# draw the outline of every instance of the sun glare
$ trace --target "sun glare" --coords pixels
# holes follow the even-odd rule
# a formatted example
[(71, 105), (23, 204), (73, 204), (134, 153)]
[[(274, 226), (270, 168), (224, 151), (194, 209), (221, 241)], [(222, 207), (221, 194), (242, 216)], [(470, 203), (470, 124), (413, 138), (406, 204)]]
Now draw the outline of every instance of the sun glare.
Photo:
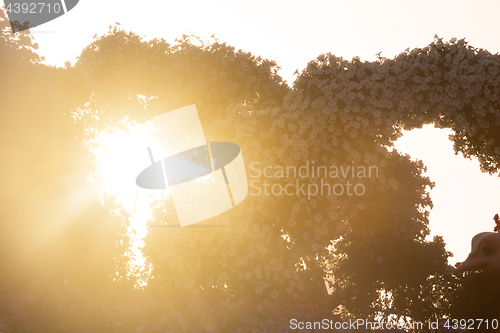
[(106, 185), (120, 185), (125, 186), (135, 184), (134, 172), (148, 165), (148, 160), (144, 160), (132, 155), (134, 151), (143, 150), (152, 139), (145, 127), (141, 125), (136, 125), (130, 129), (117, 131), (113, 133), (104, 132), (99, 135), (96, 141), (99, 147), (93, 151), (97, 159), (99, 176)]
[[(114, 195), (118, 204), (122, 204), (124, 208), (131, 216), (130, 227), (129, 231), (132, 237), (132, 251), (135, 257), (131, 265), (145, 265), (140, 248), (143, 244), (143, 239), (147, 233), (147, 221), (152, 217), (151, 213), (150, 204), (166, 195), (168, 190), (161, 191), (147, 190), (138, 188), (135, 182), (137, 176), (140, 172), (151, 164), (151, 160), (147, 148), (153, 145), (155, 141), (150, 128), (139, 124), (132, 124), (125, 129), (112, 132), (102, 132), (95, 141), (97, 148), (92, 151), (96, 158), (98, 177), (102, 185), (102, 194), (106, 196)], [(165, 157), (165, 152), (156, 146), (154, 150), (162, 156), (153, 156), (156, 160)]]

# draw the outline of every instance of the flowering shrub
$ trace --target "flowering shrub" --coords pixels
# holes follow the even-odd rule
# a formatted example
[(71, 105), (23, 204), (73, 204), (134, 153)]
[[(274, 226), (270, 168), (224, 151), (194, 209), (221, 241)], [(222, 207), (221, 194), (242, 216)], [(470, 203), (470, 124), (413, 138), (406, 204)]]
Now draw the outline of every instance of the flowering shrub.
[[(498, 171), (498, 131), (493, 130), (500, 124), (498, 108), (498, 56), (469, 46), (463, 40), (444, 42), (438, 38), (428, 47), (405, 51), (393, 59), (380, 58), (375, 62), (347, 61), (327, 53), (309, 63), (289, 89), (277, 75), (275, 64), (217, 42), (211, 44), (186, 36), (173, 46), (157, 39), (149, 42), (115, 28), (86, 47), (75, 67), (80, 77), (93, 91), (92, 99), (78, 113), (95, 130), (115, 123), (125, 116), (138, 120), (189, 104), (196, 104), (208, 139), (235, 142), (241, 147), (248, 170), (254, 161), (266, 166), (315, 164), (342, 167), (365, 165), (378, 167), (377, 177), (363, 177), (355, 179), (366, 188), (362, 195), (325, 195), (321, 196), (251, 195), (235, 208), (205, 223), (223, 224), (226, 228), (186, 229), (155, 228), (147, 234), (143, 251), (150, 269), (143, 277), (151, 289), (188, 291), (220, 288), (235, 296), (252, 295), (270, 301), (284, 301), (290, 303), (313, 302), (321, 307), (333, 309), (340, 305), (358, 317), (379, 313), (402, 315), (421, 320), (442, 317), (448, 310), (435, 304), (444, 304), (454, 283), (442, 239), (438, 237), (428, 243), (428, 208), (433, 206), (428, 191), (434, 184), (421, 174), (425, 169), (422, 163), (388, 150), (403, 128), (409, 129), (432, 123), (455, 130), (455, 148), (468, 156), (477, 155), (484, 171)], [(172, 199), (168, 197), (157, 205), (152, 223), (177, 223)], [(137, 94), (146, 96), (146, 104), (129, 97)], [(329, 280), (334, 295), (329, 295), (323, 279)], [(345, 185), (349, 179), (340, 178), (327, 180)], [(320, 180), (312, 178), (307, 181), (318, 186)], [(274, 179), (284, 187), (287, 179)], [(387, 297), (380, 296), (385, 289)]]
[[(347, 186), (353, 179), (364, 187), (362, 194), (320, 195), (289, 194), (267, 195), (250, 195), (235, 208), (206, 222), (226, 226), (222, 228), (156, 228), (147, 234), (143, 251), (148, 269), (141, 278), (148, 284), (145, 291), (109, 289), (99, 295), (73, 285), (46, 287), (33, 286), (21, 293), (12, 291), (3, 293), (1, 319), (8, 330), (27, 331), (120, 331), (143, 332), (161, 330), (179, 331), (242, 330), (279, 331), (291, 316), (300, 312), (310, 317), (327, 316), (335, 309), (358, 318), (379, 315), (385, 318), (393, 316), (424, 320), (440, 320), (448, 313), (448, 298), (456, 282), (446, 261), (449, 255), (440, 236), (427, 242), (429, 210), (432, 204), (428, 191), (434, 184), (423, 175), (423, 163), (387, 149), (401, 134), (402, 128), (411, 129), (429, 123), (454, 129), (455, 150), (467, 157), (477, 156), (484, 171), (496, 173), (500, 165), (499, 109), (500, 83), (500, 56), (468, 46), (464, 40), (443, 41), (437, 37), (428, 47), (407, 50), (393, 59), (380, 58), (374, 62), (348, 61), (330, 54), (320, 56), (306, 66), (291, 88), (277, 74), (277, 64), (218, 42), (203, 42), (192, 36), (184, 36), (172, 45), (163, 40), (147, 40), (113, 26), (107, 34), (95, 39), (82, 53), (74, 67), (63, 69), (89, 97), (83, 102), (76, 100), (73, 114), (80, 139), (90, 139), (99, 132), (120, 126), (123, 120), (141, 121), (182, 106), (196, 104), (207, 138), (211, 141), (235, 142), (241, 147), (248, 171), (254, 161), (263, 166), (300, 166), (308, 163), (344, 169), (365, 166), (377, 167), (376, 177), (366, 177), (356, 174), (325, 179), (329, 185)], [(171, 197), (155, 206), (152, 224), (176, 224), (176, 216)], [(307, 186), (323, 186), (319, 177), (307, 177)], [(283, 187), (293, 180), (272, 176), (273, 181)]]

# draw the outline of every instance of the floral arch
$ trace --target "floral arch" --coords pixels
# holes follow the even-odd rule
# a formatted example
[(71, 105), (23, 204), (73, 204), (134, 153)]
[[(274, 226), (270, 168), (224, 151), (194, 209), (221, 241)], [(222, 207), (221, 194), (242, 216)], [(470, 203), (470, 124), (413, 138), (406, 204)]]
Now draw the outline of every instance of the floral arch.
[[(416, 319), (438, 318), (447, 309), (435, 309), (433, 304), (448, 297), (449, 287), (454, 281), (442, 238), (426, 241), (428, 209), (432, 203), (427, 189), (434, 185), (422, 175), (424, 165), (387, 148), (401, 135), (401, 130), (416, 128), (428, 123), (453, 129), (455, 150), (467, 157), (478, 156), (483, 171), (494, 173), (500, 168), (500, 56), (469, 46), (463, 39), (445, 42), (437, 37), (428, 47), (404, 51), (393, 59), (379, 58), (376, 62), (348, 61), (327, 53), (311, 61), (290, 88), (278, 77), (276, 64), (220, 43), (203, 43), (186, 36), (173, 45), (160, 40), (147, 41), (114, 27), (108, 35), (98, 38), (83, 51), (75, 68), (81, 81), (92, 91), (92, 97), (78, 112), (95, 130), (103, 130), (125, 116), (137, 121), (187, 104), (196, 104), (210, 140), (236, 142), (242, 149), (250, 180), (266, 181), (264, 175), (252, 171), (251, 164), (272, 167), (302, 166), (308, 163), (328, 167), (377, 166), (377, 177), (351, 177), (365, 189), (362, 195), (274, 195), (251, 195), (236, 208), (208, 222), (226, 225), (220, 230), (162, 230), (151, 232), (146, 236), (143, 252), (151, 269), (146, 276), (148, 287), (169, 290), (197, 290), (206, 294), (219, 289), (229, 297), (247, 296), (290, 304), (309, 301), (331, 311), (340, 305), (352, 315), (396, 315)], [(169, 224), (177, 218), (168, 199), (156, 206), (154, 220)], [(323, 179), (331, 184), (347, 185), (351, 176)], [(129, 96), (151, 96), (145, 107)], [(284, 188), (290, 179), (271, 177), (272, 182)], [(320, 177), (309, 177), (303, 182), (322, 186)], [(331, 281), (329, 295), (324, 279)]]

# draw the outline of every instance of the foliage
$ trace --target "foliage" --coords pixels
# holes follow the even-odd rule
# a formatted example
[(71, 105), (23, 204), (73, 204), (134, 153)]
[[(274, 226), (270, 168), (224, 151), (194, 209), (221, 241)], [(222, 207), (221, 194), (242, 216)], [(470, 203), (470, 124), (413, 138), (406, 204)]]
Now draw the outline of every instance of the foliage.
[[(2, 115), (2, 136), (28, 145), (22, 156), (5, 166), (10, 176), (34, 159), (38, 171), (27, 178), (4, 179), (8, 190), (1, 198), (12, 205), (0, 218), (22, 221), (22, 227), (4, 230), (5, 235), (18, 237), (21, 245), (46, 227), (51, 231), (70, 225), (53, 248), (41, 252), (37, 272), (53, 264), (60, 269), (51, 279), (81, 280), (86, 289), (73, 289), (68, 296), (54, 296), (42, 288), (36, 302), (17, 305), (22, 296), (15, 292), (2, 301), (8, 305), (7, 325), (20, 325), (35, 330), (85, 330), (85, 315), (95, 331), (147, 331), (168, 323), (171, 330), (190, 330), (224, 324), (236, 331), (242, 327), (265, 330), (262, 325), (283, 325), (277, 316), (289, 317), (305, 304), (310, 304), (309, 311), (338, 309), (344, 316), (366, 317), (379, 315), (387, 319), (419, 320), (440, 319), (447, 315), (451, 290), (458, 284), (446, 262), (449, 256), (441, 237), (426, 241), (432, 182), (423, 175), (424, 165), (389, 149), (404, 129), (412, 129), (430, 123), (454, 130), (455, 150), (467, 157), (478, 156), (483, 171), (497, 172), (500, 166), (499, 56), (468, 46), (464, 40), (445, 42), (437, 38), (429, 46), (406, 51), (392, 59), (380, 58), (374, 62), (348, 61), (327, 53), (310, 62), (290, 88), (279, 76), (277, 64), (218, 42), (207, 42), (187, 35), (172, 44), (157, 39), (150, 41), (115, 27), (85, 48), (74, 67), (53, 68), (38, 64), (29, 39), (16, 40), (3, 37), (1, 48), (12, 51), (21, 42), (20, 64), (2, 81), (21, 85), (20, 73), (31, 78), (25, 92), (10, 88), (5, 106), (21, 111)], [(104, 296), (70, 296), (91, 293), (88, 284), (101, 289), (114, 279), (133, 284), (124, 269), (129, 258), (126, 215), (109, 199), (103, 206), (91, 203), (95, 196), (81, 181), (96, 171), (82, 142), (91, 142), (99, 132), (122, 127), (123, 120), (139, 122), (190, 103), (197, 107), (208, 140), (234, 142), (241, 146), (250, 181), (267, 182), (283, 187), (300, 181), (307, 187), (323, 188), (323, 182), (348, 188), (353, 182), (363, 188), (363, 194), (258, 194), (251, 194), (237, 207), (204, 223), (225, 226), (221, 228), (178, 229), (150, 228), (143, 250), (149, 270), (143, 275), (148, 284), (144, 291), (110, 292)], [(377, 175), (360, 177), (358, 173), (332, 177), (280, 177), (276, 171), (269, 177), (252, 169), (254, 161), (278, 171), (279, 167), (311, 165), (342, 168), (375, 167)], [(155, 204), (152, 224), (178, 224), (171, 197)], [(67, 197), (67, 204), (83, 197), (89, 206), (76, 207), (77, 217), (51, 214), (55, 202)], [(164, 296), (155, 310), (147, 306), (137, 315), (134, 305), (153, 294)], [(25, 192), (34, 183), (35, 197), (25, 196), (28, 203), (36, 197), (44, 199), (19, 218)], [(27, 305), (47, 311), (50, 325), (39, 322), (34, 312), (18, 314)], [(66, 310), (55, 305), (57, 297), (77, 297), (76, 306)], [(83, 260), (74, 261), (100, 236), (102, 243)], [(11, 146), (0, 151), (4, 161), (16, 149)], [(32, 228), (35, 220), (41, 226), (27, 238), (22, 233)], [(4, 246), (6, 251), (21, 251), (14, 241)], [(189, 320), (188, 316), (213, 314), (213, 318)], [(32, 253), (23, 257), (25, 267), (34, 260)], [(200, 299), (201, 309), (193, 308), (192, 298)], [(72, 243), (85, 232), (80, 248)], [(74, 174), (75, 160), (83, 161)], [(69, 182), (75, 193), (61, 186)], [(18, 258), (7, 262), (14, 269)], [(284, 313), (272, 312), (276, 308), (285, 308)], [(39, 89), (38, 95), (31, 99), (26, 98)], [(73, 246), (73, 252), (57, 252)], [(68, 152), (61, 163), (60, 151)], [(52, 191), (49, 184), (61, 185)]]
[[(83, 50), (75, 66), (82, 81), (93, 93), (90, 103), (82, 114), (94, 130), (102, 130), (111, 125), (115, 126), (125, 117), (134, 120), (140, 121), (176, 108), (195, 103), (202, 115), (216, 113), (219, 118), (229, 105), (237, 103), (247, 103), (260, 107), (279, 104), (288, 88), (276, 73), (278, 68), (275, 62), (269, 61), (218, 42), (209, 43), (201, 41), (192, 36), (184, 36), (172, 46), (164, 40), (147, 41), (132, 32), (127, 33), (116, 26), (110, 28), (109, 34), (99, 37), (95, 36), (93, 42)], [(137, 98), (137, 94), (148, 98), (148, 105), (146, 111)], [(95, 115), (99, 114), (99, 121), (91, 121)]]
[[(381, 166), (382, 174), (373, 192), (363, 195), (361, 208), (339, 213), (347, 223), (349, 234), (340, 233), (343, 238), (338, 244), (334, 286), (339, 294), (336, 298), (352, 312), (365, 314), (381, 307), (370, 303), (381, 289), (391, 292), (389, 305), (381, 309), (385, 312), (416, 319), (431, 315), (443, 316), (443, 310), (433, 309), (439, 298), (446, 298), (453, 283), (446, 277), (450, 270), (446, 265), (447, 254), (440, 238), (428, 243), (421, 236), (428, 234), (425, 208), (432, 205), (423, 188), (431, 184), (421, 177), (422, 169), (409, 168), (402, 158), (396, 159), (382, 150), (400, 135), (401, 128), (411, 129), (432, 122), (441, 127), (449, 127), (455, 130), (455, 150), (463, 152), (465, 156), (478, 156), (483, 169), (492, 172), (498, 171), (499, 144), (497, 127), (500, 123), (500, 115), (497, 98), (500, 92), (497, 72), (500, 68), (499, 56), (468, 46), (464, 40), (451, 40), (448, 44), (437, 38), (428, 47), (405, 51), (393, 59), (381, 58), (376, 62), (347, 61), (329, 54), (320, 56), (316, 61), (311, 62), (294, 83), (294, 90), (286, 97), (282, 117), (291, 121), (279, 124), (286, 129), (292, 122), (305, 124), (301, 133), (307, 143), (301, 145), (303, 159), (330, 161), (333, 154), (355, 162)], [(286, 141), (293, 133), (284, 133), (282, 142), (297, 147), (301, 141)], [(356, 200), (348, 197), (344, 205), (355, 205)], [(339, 238), (329, 233), (329, 239)], [(359, 297), (351, 295), (357, 289)], [(278, 147), (277, 151), (285, 151), (284, 147)], [(376, 239), (381, 245), (373, 244)]]
[[(401, 135), (401, 129), (419, 127), (427, 123), (470, 133), (460, 138), (455, 136), (456, 148), (468, 156), (479, 156), (483, 169), (493, 172), (497, 170), (495, 131), (489, 131), (483, 123), (498, 124), (497, 113), (482, 110), (497, 110), (495, 71), (499, 64), (495, 55), (469, 47), (463, 40), (446, 43), (437, 38), (429, 47), (404, 52), (392, 60), (380, 58), (377, 62), (346, 61), (331, 55), (323, 55), (308, 65), (285, 96), (286, 88), (277, 75), (273, 64), (215, 41), (211, 44), (186, 36), (172, 45), (156, 40), (149, 42), (115, 27), (84, 50), (76, 66), (82, 78), (94, 88), (92, 99), (80, 115), (94, 128), (103, 129), (126, 116), (137, 121), (189, 104), (196, 104), (208, 138), (213, 141), (230, 141), (240, 145), (248, 168), (255, 161), (264, 166), (297, 166), (312, 163), (345, 167), (355, 165), (378, 166), (378, 177), (357, 179), (367, 190), (362, 196), (316, 196), (312, 198), (266, 195), (250, 196), (236, 208), (207, 222), (226, 226), (220, 229), (176, 230), (167, 228), (151, 229), (146, 238), (143, 252), (151, 269), (146, 277), (149, 288), (176, 290), (224, 289), (230, 295), (257, 295), (265, 299), (298, 302), (310, 301), (332, 309), (341, 304), (350, 312), (366, 316), (378, 312), (407, 318), (442, 317), (445, 309), (436, 309), (437, 302), (446, 301), (450, 287), (448, 256), (441, 238), (426, 242), (428, 207), (432, 206), (427, 190), (433, 184), (422, 176), (423, 166), (396, 152), (389, 153), (386, 148)], [(153, 223), (176, 224), (176, 216), (170, 197), (156, 206)], [(329, 296), (322, 281), (333, 273), (334, 296)], [(335, 250), (334, 264), (329, 250), (332, 242), (342, 237)], [(489, 95), (477, 87), (491, 85)], [(381, 299), (380, 290), (388, 291), (389, 299)], [(287, 181), (273, 177), (272, 181), (285, 185)], [(145, 96), (146, 103), (141, 104), (136, 95)], [(347, 179), (334, 179), (344, 185)], [(372, 243), (379, 238), (380, 247)]]
[(289, 324), (289, 318), (300, 318), (319, 321), (325, 318), (336, 321), (340, 318), (310, 304), (289, 305), (281, 301), (270, 302), (244, 296), (237, 298), (229, 297), (219, 291), (185, 293), (181, 292), (168, 293), (155, 291), (143, 291), (110, 287), (98, 292), (92, 292), (68, 281), (58, 284), (47, 285), (37, 281), (19, 292), (10, 290), (0, 289), (0, 327), (4, 333), (19, 332), (34, 332), (38, 333), (49, 332), (127, 332), (142, 333), (162, 331), (167, 332), (285, 332)]
[(72, 110), (85, 102), (90, 92), (74, 81), (74, 69), (49, 67), (41, 63), (41, 59), (35, 52), (37, 46), (30, 35), (24, 32), (12, 34), (4, 12), (0, 10), (1, 89), (0, 138), (0, 159), (2, 163), (0, 199), (2, 203), (0, 214), (0, 261), (2, 265), (0, 285), (18, 288), (33, 280), (59, 282), (65, 279), (80, 281), (89, 287), (100, 288), (108, 284), (118, 270), (123, 280), (127, 280), (127, 269), (129, 238), (127, 232), (128, 216), (110, 199), (99, 202), (97, 186), (86, 181), (93, 169), (92, 160), (87, 148), (83, 143), (84, 135), (83, 128), (69, 116)]
[(7, 64), (17, 63), (19, 66), (19, 62), (39, 63), (41, 59), (36, 52), (38, 48), (38, 44), (34, 43), (34, 37), (27, 32), (23, 32), (16, 34), (11, 33), (11, 28), (8, 19), (3, 8), (0, 12), (0, 30), (2, 33), (0, 37), (1, 42), (0, 45), (0, 52), (1, 60), (0, 64), (3, 70), (9, 70)]
[[(88, 332), (144, 333), (157, 332), (201, 332), (205, 333), (224, 332), (248, 332), (261, 333), (290, 331), (290, 319), (294, 318), (302, 322), (319, 322), (326, 319), (334, 323), (348, 322), (348, 319), (333, 315), (329, 311), (310, 304), (296, 304), (292, 305), (282, 301), (270, 301), (257, 297), (229, 297), (223, 292), (215, 290), (200, 292), (160, 292), (156, 290), (135, 290), (110, 286), (100, 291), (93, 291), (66, 280), (57, 284), (44, 284), (36, 280), (22, 290), (16, 291), (0, 287), (0, 328), (4, 333), (23, 332), (43, 333)], [(301, 332), (346, 332), (366, 333), (371, 331), (361, 328), (352, 330), (321, 329), (311, 330), (301, 330)], [(405, 331), (396, 328), (376, 330), (382, 333), (400, 333)], [(439, 332), (454, 333), (460, 330), (446, 330), (442, 328)], [(367, 318), (375, 326), (378, 322), (372, 318)]]

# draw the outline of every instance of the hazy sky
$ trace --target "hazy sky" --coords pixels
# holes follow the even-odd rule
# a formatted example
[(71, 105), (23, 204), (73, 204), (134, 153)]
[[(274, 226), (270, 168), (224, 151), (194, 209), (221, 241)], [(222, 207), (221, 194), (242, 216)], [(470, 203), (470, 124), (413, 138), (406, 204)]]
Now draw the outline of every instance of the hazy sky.
[[(213, 35), (233, 46), (276, 61), (282, 66), (281, 74), (289, 83), (293, 82), (295, 69), (302, 70), (308, 62), (322, 53), (330, 52), (348, 59), (358, 55), (363, 60), (373, 60), (380, 51), (384, 57), (392, 57), (407, 48), (423, 47), (432, 42), (434, 34), (447, 39), (465, 37), (472, 46), (484, 48), (493, 53), (500, 52), (498, 21), (500, 1), (385, 1), (309, 1), (283, 0), (242, 2), (234, 1), (148, 1), (82, 0), (75, 8), (62, 17), (32, 30), (40, 46), (39, 53), (46, 57), (46, 62), (53, 65), (61, 65), (67, 60), (74, 62), (83, 48), (91, 42), (93, 36), (106, 33), (110, 24), (119, 22), (123, 29), (132, 31), (147, 38), (164, 38), (169, 42), (191, 32), (205, 39)], [(500, 177), (481, 174), (477, 161), (465, 160), (461, 155), (455, 156), (450, 142), (447, 138), (449, 131), (426, 127), (407, 134), (397, 143), (397, 148), (423, 161), (428, 167), (428, 174), (437, 186), (431, 193), (435, 206), (430, 216), (433, 234), (443, 235), (450, 251), (456, 253), (451, 263), (464, 260), (470, 249), (470, 240), (477, 232), (493, 230), (493, 215), (500, 212)]]

